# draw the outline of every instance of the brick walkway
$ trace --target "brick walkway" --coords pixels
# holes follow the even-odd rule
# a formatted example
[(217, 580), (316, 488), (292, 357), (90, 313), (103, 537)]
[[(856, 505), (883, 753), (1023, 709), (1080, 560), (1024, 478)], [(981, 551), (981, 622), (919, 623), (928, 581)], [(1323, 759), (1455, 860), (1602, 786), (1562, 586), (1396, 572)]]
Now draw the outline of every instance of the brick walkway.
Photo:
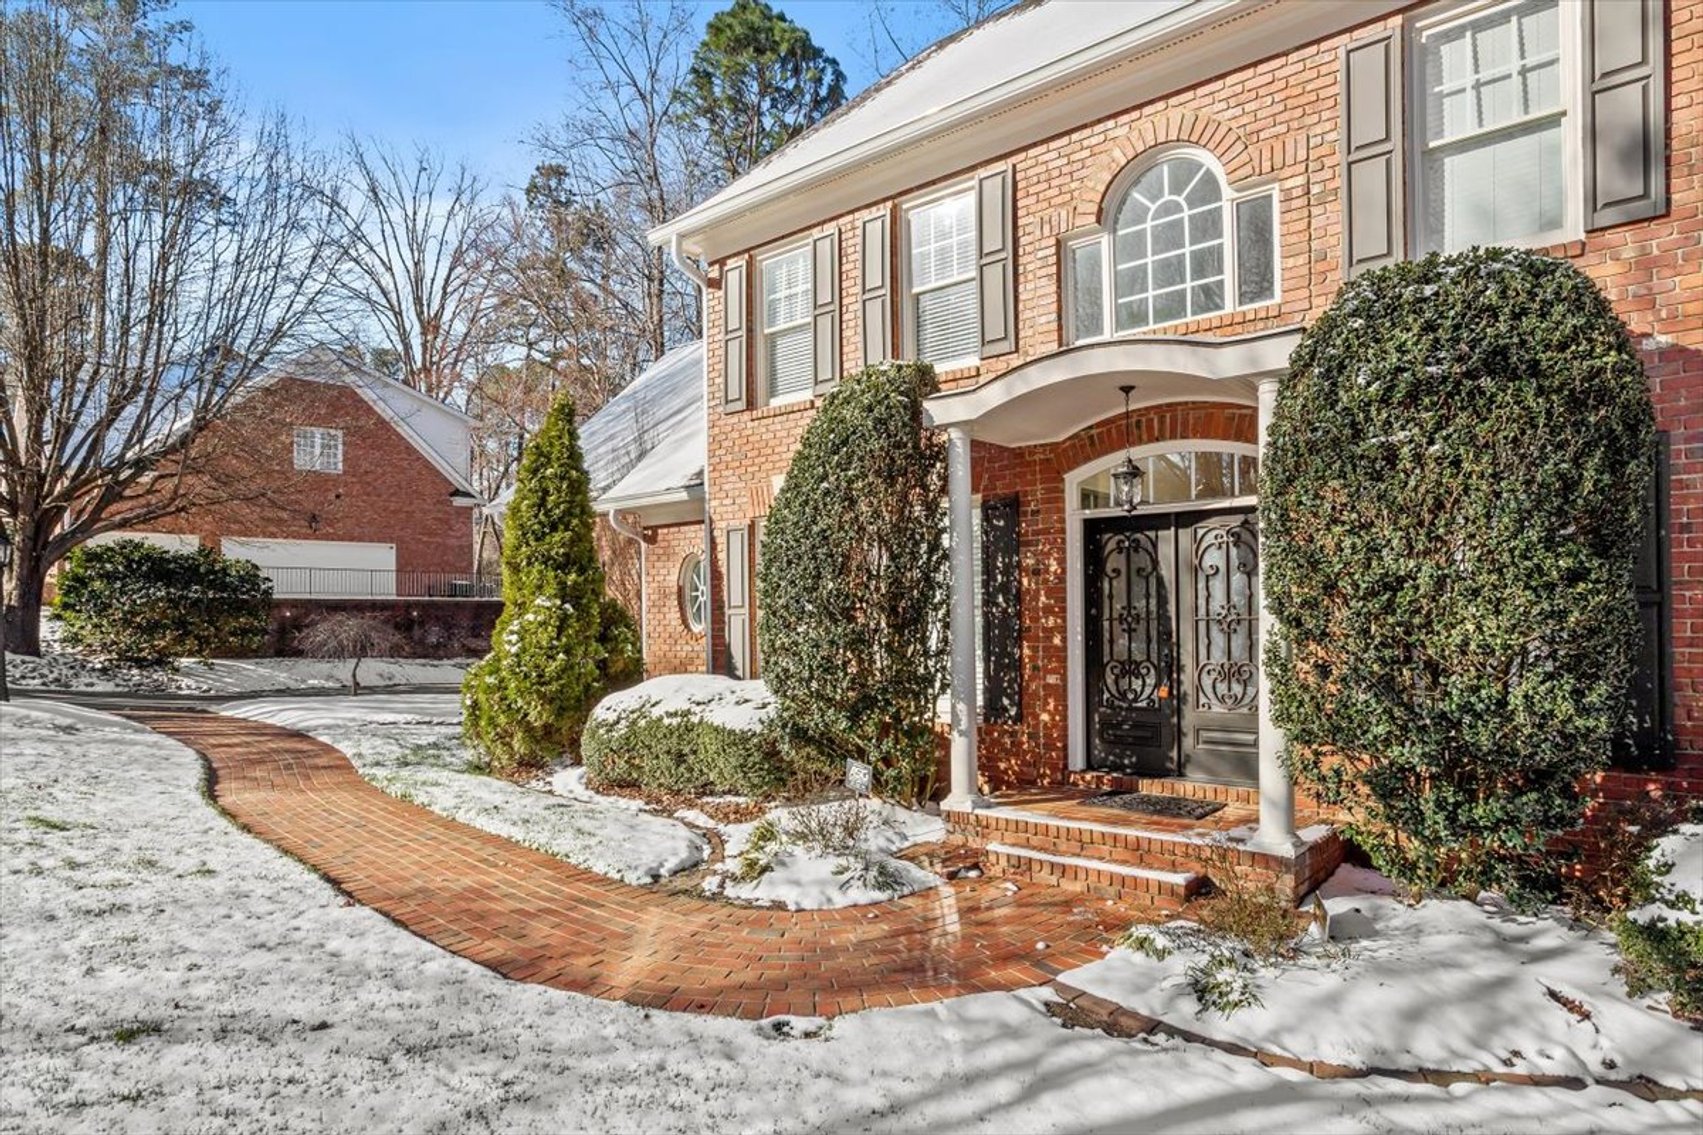
[(1014, 896), (996, 879), (964, 880), (878, 906), (798, 913), (745, 908), (688, 894), (667, 894), (616, 882), (387, 795), (363, 781), (339, 750), (290, 729), (208, 713), (136, 710), (132, 718), (193, 748), (209, 762), (216, 803), (243, 827), (308, 864), (348, 894), (436, 944), (511, 978), (650, 1007), (757, 1018), (778, 1014), (829, 1015), (1044, 984), (1064, 970), (1099, 959), (1108, 937), (1130, 924), (1132, 913), (1068, 892), (1028, 886)]

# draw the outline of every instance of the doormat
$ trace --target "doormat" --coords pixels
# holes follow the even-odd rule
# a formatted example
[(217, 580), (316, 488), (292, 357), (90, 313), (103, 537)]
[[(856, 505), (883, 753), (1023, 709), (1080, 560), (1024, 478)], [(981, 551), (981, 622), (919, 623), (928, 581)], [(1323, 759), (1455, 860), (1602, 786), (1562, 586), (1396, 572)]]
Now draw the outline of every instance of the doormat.
[(1125, 811), (1183, 819), (1200, 820), (1224, 808), (1223, 802), (1161, 794), (1137, 792), (1107, 791), (1084, 799), (1081, 803), (1119, 809)]

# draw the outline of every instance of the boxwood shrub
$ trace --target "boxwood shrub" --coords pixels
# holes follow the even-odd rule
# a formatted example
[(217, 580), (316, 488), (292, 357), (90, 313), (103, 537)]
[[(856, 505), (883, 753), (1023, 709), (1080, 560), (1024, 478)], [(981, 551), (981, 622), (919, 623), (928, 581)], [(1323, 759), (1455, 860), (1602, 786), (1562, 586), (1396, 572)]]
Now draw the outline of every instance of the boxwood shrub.
[(593, 712), (582, 737), (581, 754), (587, 770), (594, 782), (689, 794), (734, 794), (758, 797), (772, 796), (789, 787), (794, 771), (784, 757), (773, 713), (773, 701), (762, 684), (704, 675), (657, 678), (606, 699)]
[(251, 561), (225, 557), (210, 548), (176, 552), (138, 540), (122, 539), (109, 543), (79, 546), (70, 553), (57, 580), (56, 610), (62, 624), (62, 638), (68, 646), (103, 657), (130, 662), (156, 663), (175, 658), (254, 654), (263, 646), (268, 631), (272, 584)]
[(1643, 370), (1623, 325), (1591, 280), (1564, 261), (1509, 249), (1479, 249), (1391, 266), (1351, 280), (1301, 339), (1280, 392), (1262, 471), (1260, 513), (1267, 601), (1282, 630), (1267, 652), (1275, 718), (1287, 735), (1287, 767), (1314, 796), (1349, 813), (1349, 832), (1381, 870), (1415, 885), (1509, 890), (1552, 876), (1546, 854), (1554, 835), (1578, 826), (1584, 808), (1580, 784), (1607, 762), (1613, 742), (1630, 722), (1629, 681), (1639, 635), (1632, 580), (1653, 456), (1653, 410)]

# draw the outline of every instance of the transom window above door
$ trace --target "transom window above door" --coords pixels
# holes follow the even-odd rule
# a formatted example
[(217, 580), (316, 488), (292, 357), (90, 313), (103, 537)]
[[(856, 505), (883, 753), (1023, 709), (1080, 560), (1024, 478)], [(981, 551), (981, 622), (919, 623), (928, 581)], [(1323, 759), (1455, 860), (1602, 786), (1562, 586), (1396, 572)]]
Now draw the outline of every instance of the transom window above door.
[[(1252, 453), (1202, 448), (1154, 454), (1133, 458), (1142, 472), (1142, 505), (1160, 506), (1206, 502), (1256, 496), (1259, 459)], [(1113, 508), (1111, 477), (1113, 465), (1109, 465), (1077, 482), (1079, 511), (1089, 511)]]
[(1108, 209), (1105, 229), (1067, 244), (1067, 329), (1070, 342), (1087, 342), (1273, 301), (1277, 295), (1276, 192), (1269, 187), (1236, 196), (1228, 193), (1216, 169), (1202, 158), (1184, 153), (1155, 162), (1139, 172)]

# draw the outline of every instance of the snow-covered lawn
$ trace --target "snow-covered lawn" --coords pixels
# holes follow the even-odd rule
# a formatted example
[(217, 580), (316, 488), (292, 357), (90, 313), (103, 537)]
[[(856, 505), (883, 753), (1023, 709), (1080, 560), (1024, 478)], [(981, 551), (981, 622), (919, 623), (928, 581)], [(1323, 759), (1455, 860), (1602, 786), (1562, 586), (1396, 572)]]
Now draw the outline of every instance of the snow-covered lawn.
[[(351, 665), (348, 660), (291, 658), (215, 659), (182, 659), (169, 668), (101, 664), (49, 647), (41, 657), (7, 654), (6, 664), (10, 685), (21, 690), (36, 689), (103, 691), (137, 691), (209, 694), (347, 687)], [(459, 683), (472, 660), (381, 659), (362, 660), (358, 674), (363, 687)]]
[(228, 824), (199, 797), (200, 764), (185, 747), (106, 716), (61, 705), (23, 703), (0, 707), (0, 894), (0, 1129), (8, 1131), (427, 1131), (460, 1132), (877, 1130), (1314, 1132), (1423, 1130), (1696, 1132), (1703, 1110), (1692, 1104), (1644, 1104), (1622, 1093), (1466, 1085), (1445, 1089), (1376, 1080), (1326, 1083), (1185, 1044), (1119, 1041), (1053, 1024), (1037, 991), (841, 1017), (818, 1039), (789, 1041), (751, 1023), (642, 1010), (506, 980), (400, 930), (375, 912), (350, 904), (300, 865)]
[(511, 839), (604, 875), (640, 885), (699, 865), (710, 852), (707, 840), (677, 820), (640, 811), (624, 800), (565, 797), (466, 770), (470, 755), (461, 741), (459, 697), (452, 695), (404, 695), (371, 694), (355, 697), (267, 698), (224, 704), (222, 712), (297, 729), (344, 751), (363, 778), (387, 792), (472, 826)]
[(1256, 989), (1263, 1004), (1241, 1009), (1227, 1018), (1201, 1010), (1184, 970), (1203, 956), (1199, 949), (1180, 948), (1161, 961), (1123, 949), (1062, 979), (1078, 988), (1203, 1034), (1294, 1057), (1357, 1067), (1487, 1070), (1610, 1079), (1647, 1076), (1671, 1087), (1703, 1088), (1703, 1035), (1659, 1010), (1655, 997), (1630, 999), (1612, 969), (1618, 956), (1612, 936), (1574, 924), (1559, 909), (1537, 915), (1517, 915), (1492, 895), (1478, 902), (1432, 899), (1411, 907), (1391, 894), (1386, 880), (1370, 871), (1345, 866), (1320, 891), (1330, 916), (1331, 942), (1310, 941), (1299, 960), (1261, 969)]

